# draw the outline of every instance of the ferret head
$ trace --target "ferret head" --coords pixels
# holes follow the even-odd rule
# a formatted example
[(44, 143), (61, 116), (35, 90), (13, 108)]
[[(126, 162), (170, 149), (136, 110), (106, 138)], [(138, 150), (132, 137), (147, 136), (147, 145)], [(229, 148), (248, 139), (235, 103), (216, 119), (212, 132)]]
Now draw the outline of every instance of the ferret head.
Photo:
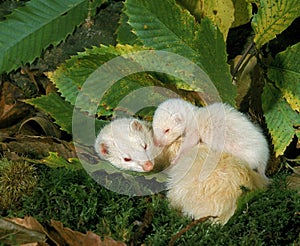
[(152, 133), (149, 126), (145, 123), (136, 119), (121, 118), (113, 121), (102, 129), (96, 139), (95, 146), (96, 151), (101, 158), (110, 162), (116, 167), (121, 169), (142, 172), (148, 172), (152, 170), (154, 166), (153, 161), (153, 148), (154, 146)]
[(181, 99), (169, 99), (158, 106), (154, 114), (152, 128), (153, 126), (154, 143), (158, 146), (165, 146), (170, 144), (177, 140), (180, 137), (184, 135), (186, 129), (186, 125), (187, 115), (189, 108), (189, 104)]

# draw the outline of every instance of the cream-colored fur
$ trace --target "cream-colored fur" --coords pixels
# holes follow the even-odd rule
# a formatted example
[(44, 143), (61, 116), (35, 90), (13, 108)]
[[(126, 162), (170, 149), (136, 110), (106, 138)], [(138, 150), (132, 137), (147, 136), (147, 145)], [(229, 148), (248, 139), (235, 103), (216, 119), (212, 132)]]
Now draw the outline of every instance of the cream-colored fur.
[[(181, 145), (181, 138), (177, 139), (169, 146), (165, 146), (157, 157), (156, 154), (160, 148), (155, 148), (153, 145), (152, 133), (147, 123), (142, 121), (138, 121), (132, 118), (115, 120), (111, 123), (102, 129), (96, 139), (95, 148), (100, 157), (109, 161), (118, 168), (142, 172), (148, 171), (149, 165), (145, 167), (145, 163), (154, 163), (154, 169), (159, 170), (168, 168), (164, 171), (168, 174), (167, 195), (171, 205), (181, 210), (186, 215), (195, 219), (208, 216), (217, 217), (213, 221), (225, 224), (233, 214), (237, 205), (237, 200), (242, 193), (241, 186), (244, 186), (251, 190), (260, 189), (265, 187), (267, 181), (259, 174), (252, 170), (246, 162), (236, 157), (229, 153), (221, 153), (208, 147), (206, 144), (198, 144), (192, 147), (181, 156), (176, 163), (170, 164), (171, 160), (176, 156)], [(124, 158), (130, 157), (131, 161), (124, 161)], [(148, 144), (145, 150), (145, 144)]]
[(256, 170), (267, 179), (265, 175), (265, 171), (269, 157), (269, 150), (267, 141), (260, 128), (252, 123), (247, 117), (230, 106), (222, 103), (215, 103), (202, 108), (197, 107), (186, 101), (181, 99), (169, 99), (159, 105), (154, 115), (153, 122), (154, 139), (156, 144), (162, 146), (169, 145), (181, 136), (182, 142), (177, 154), (172, 161), (175, 163), (180, 157), (183, 154), (199, 142), (207, 145), (212, 149), (221, 152), (227, 152), (247, 162), (251, 168)]
[[(197, 145), (193, 147), (180, 158), (177, 163), (171, 166), (167, 173), (169, 180), (167, 186), (168, 191), (167, 196), (172, 206), (181, 210), (183, 214), (195, 219), (210, 216), (214, 216), (213, 221), (225, 224), (235, 212), (237, 205), (237, 201), (242, 193), (241, 187), (246, 187), (251, 190), (266, 188), (267, 181), (264, 177), (251, 169), (247, 163), (228, 153), (218, 153), (215, 151), (211, 152), (209, 148), (205, 145)], [(202, 170), (203, 162), (218, 161), (215, 169), (211, 172), (209, 172), (209, 176), (204, 180), (200, 180), (199, 177), (204, 170)]]

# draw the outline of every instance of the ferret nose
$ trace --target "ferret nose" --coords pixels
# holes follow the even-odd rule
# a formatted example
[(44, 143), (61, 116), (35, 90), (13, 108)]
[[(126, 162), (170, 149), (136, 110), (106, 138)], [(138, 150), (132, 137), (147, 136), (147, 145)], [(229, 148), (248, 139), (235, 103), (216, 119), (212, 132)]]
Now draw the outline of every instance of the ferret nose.
[(148, 172), (152, 170), (154, 166), (152, 162), (150, 161), (146, 161), (143, 165), (142, 167), (145, 172)]

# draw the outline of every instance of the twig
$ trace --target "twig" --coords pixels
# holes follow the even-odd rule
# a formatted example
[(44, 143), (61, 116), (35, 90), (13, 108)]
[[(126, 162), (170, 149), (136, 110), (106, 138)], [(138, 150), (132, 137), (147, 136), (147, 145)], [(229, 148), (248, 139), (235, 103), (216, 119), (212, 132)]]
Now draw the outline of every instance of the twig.
[(295, 159), (292, 159), (284, 157), (285, 160), (293, 162), (300, 162), (300, 159), (299, 158)]
[(176, 240), (180, 237), (186, 232), (198, 224), (203, 222), (206, 221), (211, 218), (216, 218), (213, 216), (206, 216), (208, 217), (203, 217), (199, 219), (193, 221), (184, 228), (179, 231), (179, 232), (172, 236), (171, 240), (169, 241), (168, 246), (173, 246)]
[(254, 42), (251, 42), (249, 46), (247, 47), (242, 56), (235, 67), (232, 73), (233, 78), (235, 78), (238, 71), (240, 67), (244, 61), (247, 55), (251, 49), (254, 45)]
[[(134, 241), (129, 244), (132, 245), (136, 245), (135, 243), (139, 241), (141, 241), (141, 239), (145, 238), (147, 231), (151, 225), (153, 218), (154, 214), (153, 213), (153, 209), (148, 207), (145, 212), (143, 221), (142, 222), (138, 229), (134, 234)], [(151, 199), (147, 198), (146, 199), (147, 203), (150, 203), (151, 201)]]
[(23, 68), (22, 66), (21, 73), (22, 74), (27, 74), (27, 75), (32, 83), (33, 83), (37, 90), (38, 93), (39, 91), (39, 87), (35, 78), (35, 74), (38, 72), (34, 72), (30, 70), (31, 69), (26, 66), (24, 66)]

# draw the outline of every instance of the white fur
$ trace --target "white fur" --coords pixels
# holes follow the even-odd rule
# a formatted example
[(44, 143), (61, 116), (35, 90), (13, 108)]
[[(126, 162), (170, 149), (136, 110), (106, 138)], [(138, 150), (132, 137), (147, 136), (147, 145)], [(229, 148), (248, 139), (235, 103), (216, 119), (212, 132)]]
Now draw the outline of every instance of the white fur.
[(265, 171), (269, 157), (269, 151), (268, 144), (260, 128), (252, 123), (247, 117), (230, 106), (222, 103), (216, 103), (200, 108), (193, 105), (181, 99), (169, 99), (158, 106), (153, 119), (154, 142), (158, 145), (168, 145), (180, 137), (183, 137), (182, 143), (174, 162), (178, 160), (183, 153), (198, 143), (205, 143), (211, 148), (220, 152), (224, 151), (232, 154), (247, 162), (252, 169), (256, 169), (259, 173), (265, 176)]
[[(203, 217), (212, 216), (217, 217), (213, 221), (225, 224), (235, 211), (238, 197), (242, 194), (241, 186), (245, 186), (251, 190), (264, 188), (266, 184), (266, 180), (259, 174), (250, 169), (247, 163), (229, 154), (223, 153), (210, 149), (206, 144), (197, 144), (181, 155), (176, 163), (166, 170), (168, 177), (167, 190), (168, 188), (167, 196), (172, 206), (179, 209), (187, 216), (197, 219)], [(143, 166), (145, 162), (150, 160), (153, 164), (153, 159), (159, 148), (154, 147), (152, 134), (146, 122), (125, 118), (115, 120), (103, 128), (96, 139), (95, 148), (100, 157), (109, 161), (119, 168), (143, 172)], [(167, 166), (170, 161), (176, 156), (180, 145), (181, 139), (177, 139), (171, 146), (166, 146), (161, 155), (155, 158), (155, 166), (160, 165)], [(205, 166), (216, 167), (210, 171), (208, 177), (204, 180), (200, 180), (201, 173), (207, 171), (204, 167), (205, 162), (212, 165)], [(132, 163), (124, 162), (123, 157), (131, 157)], [(103, 153), (103, 149), (98, 147), (103, 144), (107, 152)], [(133, 122), (138, 123), (138, 128), (132, 126)], [(146, 142), (148, 147), (146, 152), (143, 147)]]
[[(197, 145), (193, 147), (178, 159), (178, 162), (173, 165), (168, 172), (169, 180), (167, 185), (168, 191), (167, 196), (172, 206), (182, 211), (185, 215), (195, 219), (210, 216), (217, 217), (212, 219), (215, 222), (225, 224), (234, 213), (237, 206), (237, 201), (242, 193), (242, 186), (246, 187), (251, 190), (266, 188), (267, 180), (261, 175), (249, 168), (248, 164), (230, 154), (226, 153), (211, 152), (205, 144)], [(217, 156), (217, 163), (216, 167), (205, 180), (198, 179), (200, 178), (204, 162), (216, 161)]]
[(152, 139), (152, 132), (146, 123), (133, 118), (121, 118), (113, 121), (104, 127), (97, 136), (94, 147), (99, 157), (110, 162), (116, 167), (121, 169), (142, 172), (147, 172), (153, 170), (153, 149), (155, 148)]

